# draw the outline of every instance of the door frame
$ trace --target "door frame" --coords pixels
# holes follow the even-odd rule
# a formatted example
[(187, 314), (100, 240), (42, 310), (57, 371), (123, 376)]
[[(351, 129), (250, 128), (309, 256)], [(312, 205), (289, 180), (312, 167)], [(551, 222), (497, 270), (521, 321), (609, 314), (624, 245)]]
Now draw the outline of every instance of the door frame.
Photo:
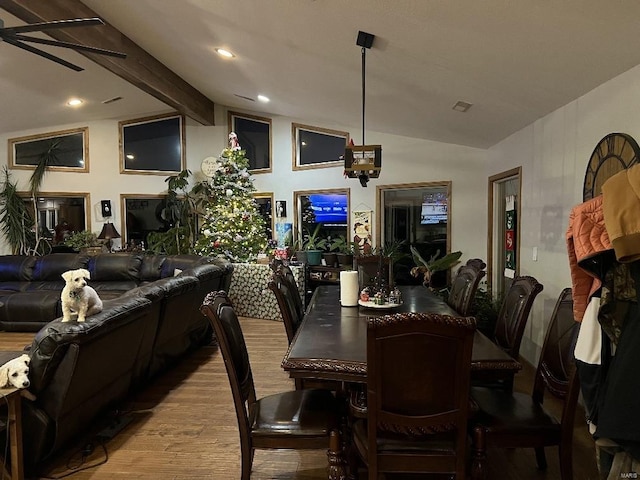
[[(512, 177), (517, 177), (519, 182), (518, 187), (516, 207), (516, 250), (517, 254), (516, 259), (516, 276), (520, 271), (520, 254), (521, 215), (522, 167), (520, 166), (509, 170), (493, 175), (488, 178), (488, 210), (487, 255), (487, 284), (490, 291), (492, 291), (493, 275), (493, 266), (494, 234), (495, 229), (494, 220), (494, 192), (496, 184), (500, 183)], [(504, 239), (499, 240), (504, 242)]]

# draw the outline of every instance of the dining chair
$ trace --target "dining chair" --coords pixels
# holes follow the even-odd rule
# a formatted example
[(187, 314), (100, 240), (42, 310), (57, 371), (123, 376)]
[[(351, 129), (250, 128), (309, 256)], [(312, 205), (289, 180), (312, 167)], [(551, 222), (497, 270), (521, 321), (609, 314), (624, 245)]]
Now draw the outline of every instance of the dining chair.
[[(557, 301), (544, 340), (531, 394), (480, 387), (471, 387), (471, 394), (478, 410), (470, 421), (473, 443), (471, 479), (478, 480), (486, 478), (487, 471), (485, 465), (488, 448), (534, 448), (538, 467), (543, 470), (547, 466), (544, 447), (557, 445), (559, 449), (561, 480), (572, 480), (572, 439), (576, 405), (579, 393), (579, 382), (574, 363), (573, 352), (579, 326), (574, 320), (571, 288), (564, 288)], [(563, 400), (560, 420), (543, 407), (545, 392)]]
[[(543, 286), (532, 276), (518, 276), (513, 281), (502, 301), (491, 340), (513, 358), (518, 361), (521, 342), (533, 303), (537, 295), (543, 290)], [(485, 372), (483, 376), (475, 375), (473, 385), (494, 387), (512, 391), (515, 372), (506, 379), (502, 373), (502, 378), (497, 379), (492, 376), (490, 372)]]
[(287, 282), (286, 286), (290, 291), (297, 315), (301, 318), (303, 317), (305, 311), (303, 302), (301, 297), (299, 291), (295, 276), (291, 268), (280, 259), (275, 259), (270, 262), (270, 267), (274, 273), (278, 273), (284, 277)]
[(356, 255), (354, 258), (354, 264), (355, 268), (358, 273), (358, 279), (360, 288), (371, 287), (375, 287), (379, 278), (385, 287), (393, 287), (392, 268), (390, 258), (386, 256), (374, 255)]
[(351, 466), (357, 471), (358, 459), (368, 466), (368, 479), (375, 480), (381, 472), (425, 473), (442, 473), (465, 479), (467, 461), (467, 424), (470, 406), (469, 399), (471, 360), (474, 333), (476, 328), (475, 319), (424, 313), (401, 313), (369, 318), (367, 333), (367, 420), (355, 420), (353, 427), (353, 451), (350, 455)]
[(469, 259), (467, 263), (459, 268), (452, 282), (450, 291), (447, 299), (447, 303), (462, 316), (467, 316), (469, 314), (474, 297), (480, 282), (486, 273), (484, 269), (487, 265), (480, 259)]
[(218, 339), (230, 383), (239, 429), (241, 453), (241, 480), (250, 480), (255, 449), (328, 449), (329, 465), (329, 478), (336, 480), (344, 475), (342, 456), (340, 452), (340, 407), (335, 397), (328, 390), (314, 389), (288, 391), (257, 398), (247, 349), (239, 321), (227, 294), (223, 291), (209, 293), (205, 298), (200, 310), (211, 322)]

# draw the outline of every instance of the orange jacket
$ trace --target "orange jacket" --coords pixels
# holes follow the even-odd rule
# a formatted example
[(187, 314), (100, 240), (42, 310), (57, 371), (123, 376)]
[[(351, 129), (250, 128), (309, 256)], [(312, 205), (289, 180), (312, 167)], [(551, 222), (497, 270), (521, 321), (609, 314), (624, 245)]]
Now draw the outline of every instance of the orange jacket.
[(595, 269), (591, 268), (590, 261), (595, 261), (598, 254), (613, 248), (605, 227), (602, 205), (602, 196), (598, 196), (572, 208), (569, 218), (569, 225), (566, 235), (566, 240), (569, 258), (572, 284), (574, 319), (579, 322), (581, 321), (592, 294), (600, 288), (601, 282), (596, 273)]

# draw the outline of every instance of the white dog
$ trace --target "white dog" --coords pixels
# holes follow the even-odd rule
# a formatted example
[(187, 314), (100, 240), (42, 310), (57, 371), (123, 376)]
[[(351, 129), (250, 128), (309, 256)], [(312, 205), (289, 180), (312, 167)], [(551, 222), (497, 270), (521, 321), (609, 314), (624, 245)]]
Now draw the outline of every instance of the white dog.
[(61, 300), (63, 315), (62, 322), (67, 322), (71, 320), (72, 312), (77, 313), (77, 322), (84, 322), (86, 317), (101, 312), (103, 308), (103, 304), (96, 291), (91, 287), (87, 285), (87, 280), (90, 279), (90, 272), (85, 269), (78, 269), (65, 272), (61, 275), (66, 283), (61, 295)]
[(29, 371), (30, 357), (26, 354), (22, 354), (21, 356), (13, 359), (0, 366), (0, 388), (10, 387), (12, 386), (18, 388), (27, 388), (31, 385), (28, 377)]

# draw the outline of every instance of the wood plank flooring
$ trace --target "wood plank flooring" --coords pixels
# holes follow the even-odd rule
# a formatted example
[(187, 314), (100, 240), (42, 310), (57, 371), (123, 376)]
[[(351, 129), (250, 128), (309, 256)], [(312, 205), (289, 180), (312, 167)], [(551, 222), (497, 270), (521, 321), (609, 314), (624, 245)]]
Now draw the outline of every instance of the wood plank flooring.
[[(60, 478), (65, 474), (76, 480), (234, 480), (240, 478), (240, 455), (237, 425), (230, 389), (221, 355), (216, 347), (204, 347), (182, 361), (122, 406), (121, 414), (132, 416), (132, 421), (114, 438), (103, 445), (90, 434), (59, 453), (37, 478)], [(287, 347), (283, 324), (274, 321), (243, 318), (241, 322), (249, 350), (258, 397), (293, 388), (293, 383), (279, 366)], [(252, 480), (318, 480), (326, 478), (326, 454), (322, 451), (257, 450), (254, 459)], [(489, 478), (503, 480), (560, 480), (556, 448), (547, 448), (548, 470), (537, 471), (533, 449), (489, 450)], [(576, 414), (576, 427), (574, 447), (574, 479), (579, 480), (598, 480), (593, 443), (584, 426), (584, 412), (579, 408)], [(20, 350), (32, 340), (33, 334), (0, 332), (0, 350)], [(517, 376), (516, 388), (528, 392), (533, 370), (528, 368)], [(83, 457), (82, 450), (90, 442), (95, 447), (90, 455)], [(388, 479), (422, 478), (402, 476)], [(95, 432), (103, 427), (96, 425)]]

